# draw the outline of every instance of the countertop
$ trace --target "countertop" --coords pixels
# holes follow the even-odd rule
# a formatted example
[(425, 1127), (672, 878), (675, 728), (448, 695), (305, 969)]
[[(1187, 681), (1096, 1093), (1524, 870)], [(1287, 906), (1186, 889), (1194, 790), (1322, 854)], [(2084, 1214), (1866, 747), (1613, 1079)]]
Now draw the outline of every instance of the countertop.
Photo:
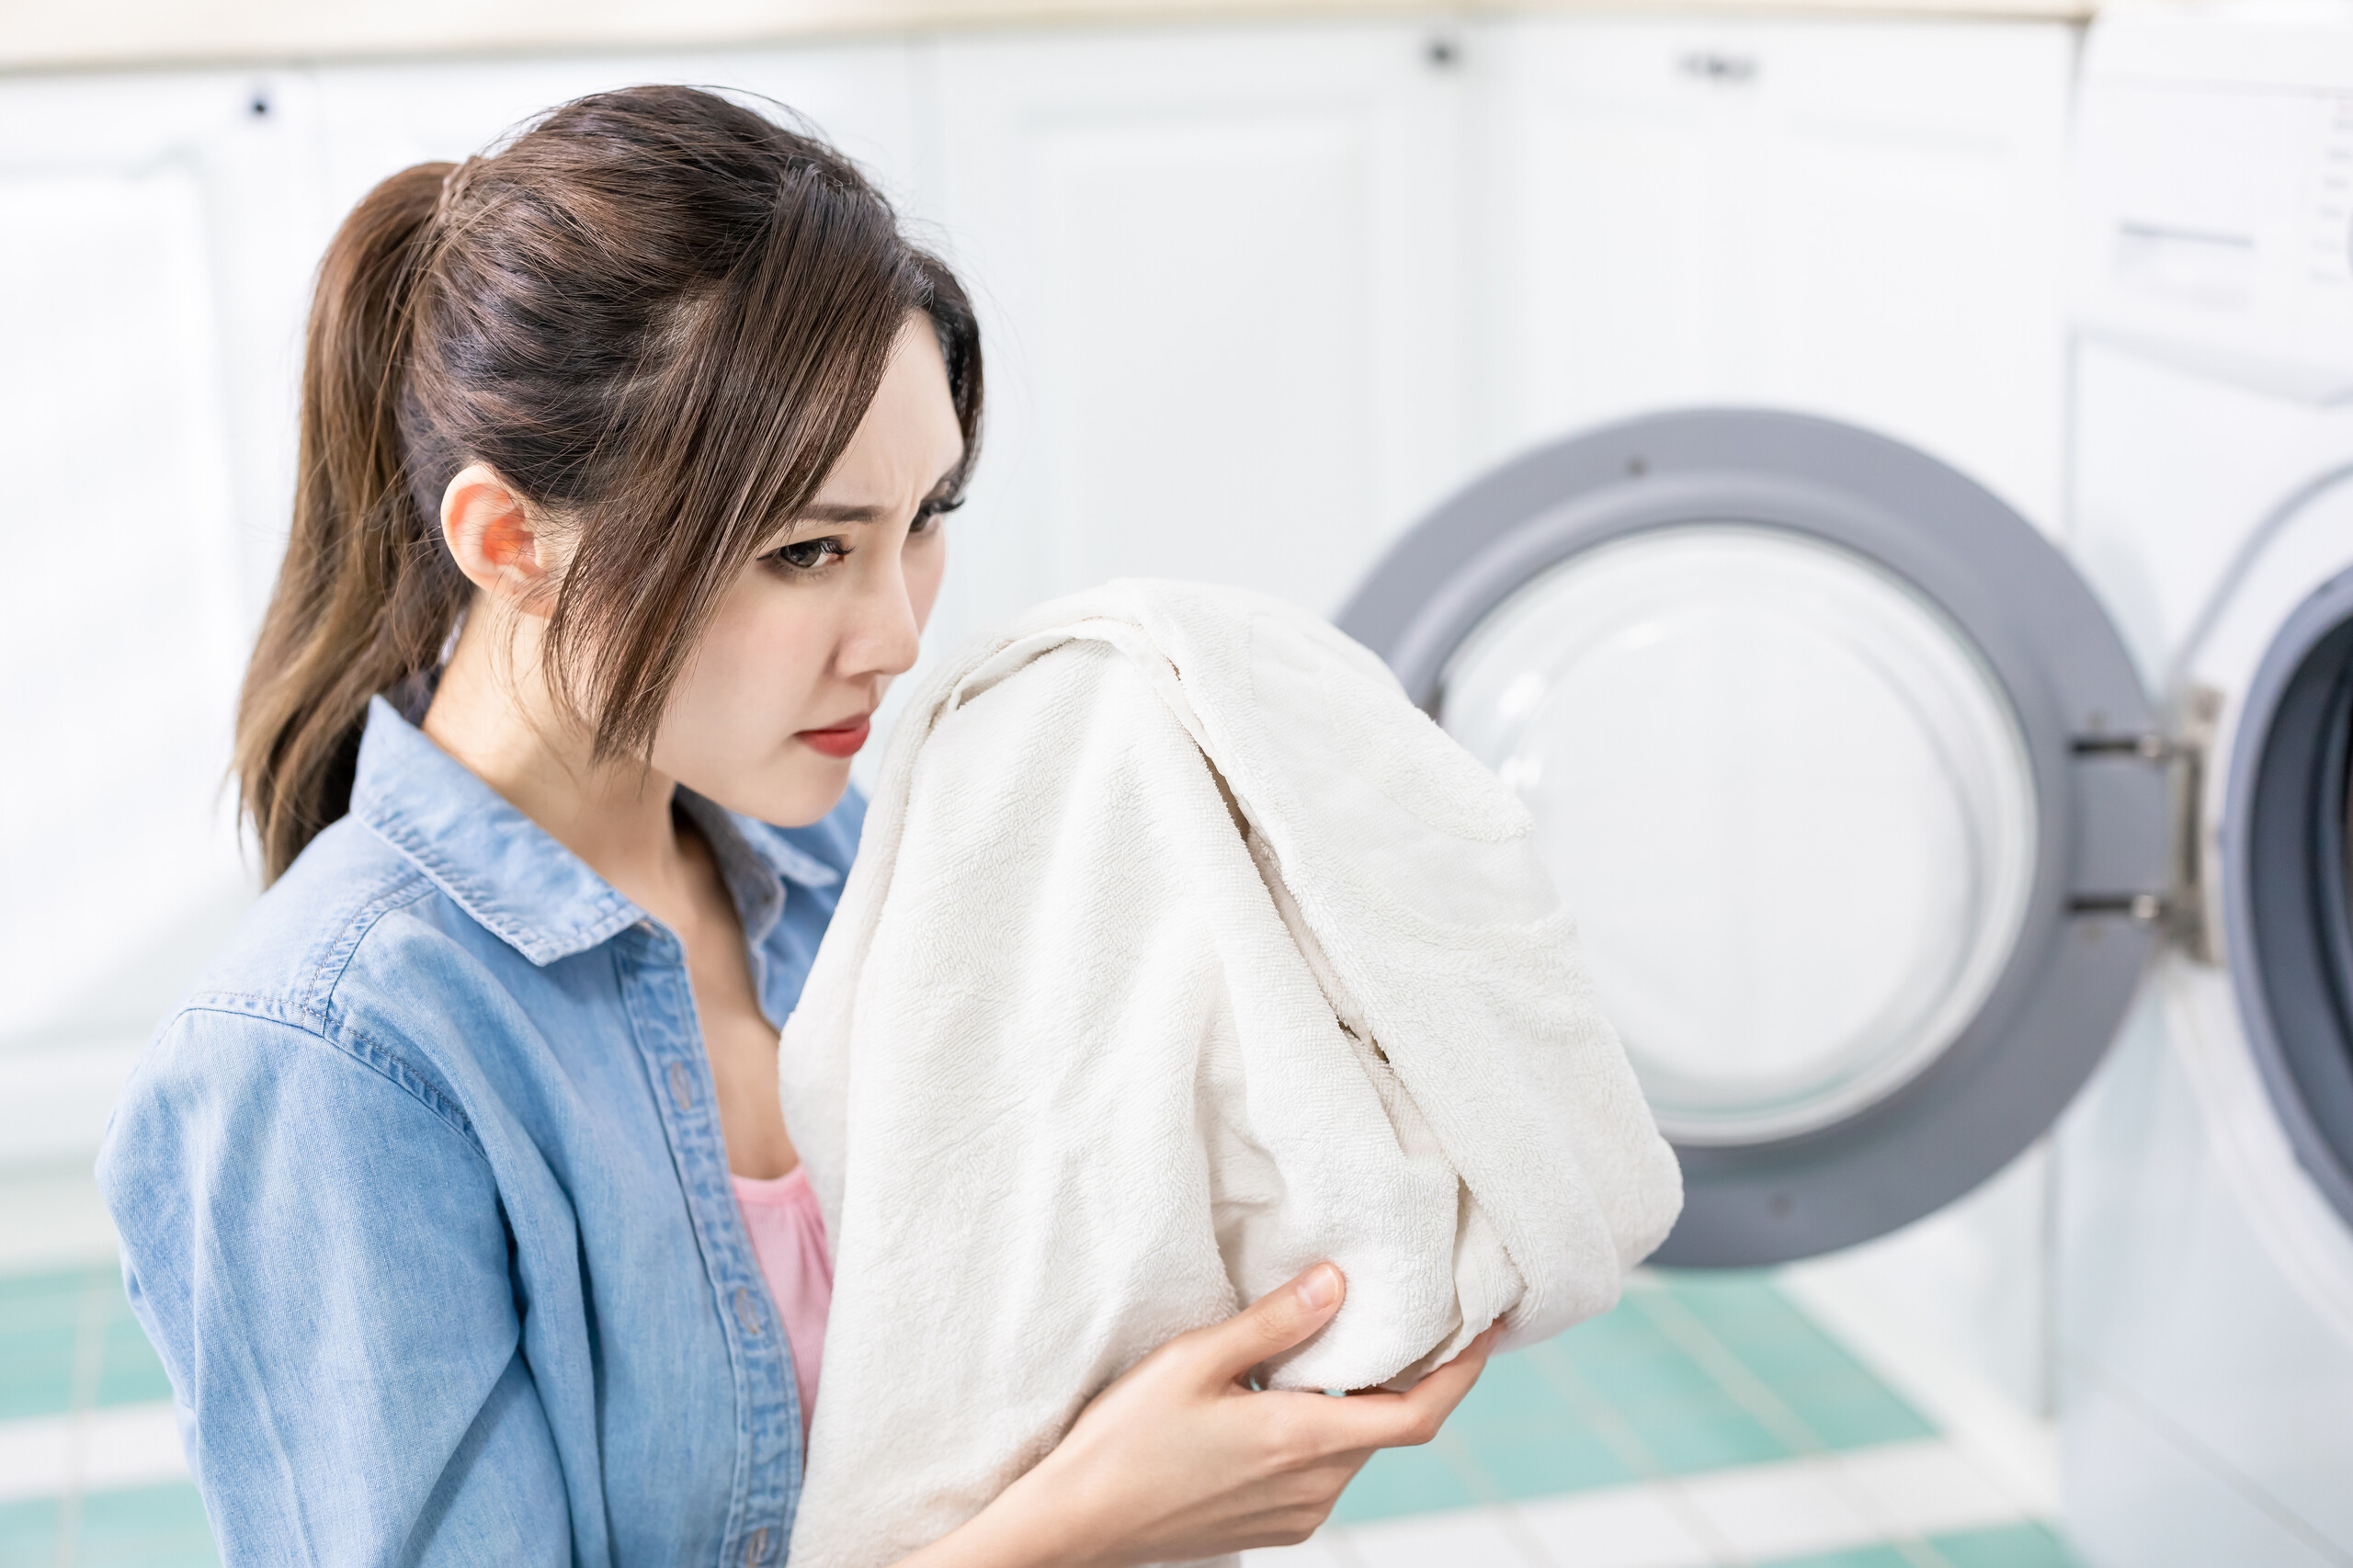
[(1804, 14), (2073, 18), (2086, 17), (2097, 0), (1463, 0), (1434, 6), (1426, 0), (0, 0), (0, 72), (227, 63), (797, 41), (990, 29), (1375, 17), (1426, 17), (1436, 22), (1520, 14)]

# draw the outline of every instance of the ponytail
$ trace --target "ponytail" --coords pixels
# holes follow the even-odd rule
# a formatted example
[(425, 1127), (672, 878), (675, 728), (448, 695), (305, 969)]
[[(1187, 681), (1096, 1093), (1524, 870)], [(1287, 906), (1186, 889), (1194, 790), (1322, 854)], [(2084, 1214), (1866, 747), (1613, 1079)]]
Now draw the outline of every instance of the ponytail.
[(322, 262), (308, 328), (301, 398), (299, 470), (289, 547), (240, 697), (233, 758), (244, 805), (262, 849), (266, 881), (278, 878), (314, 835), (347, 812), (369, 699), (430, 667), (465, 606), (471, 590), (414, 494), (400, 427), (413, 285), (451, 165), (425, 163), (391, 176), (367, 196), (341, 225)]

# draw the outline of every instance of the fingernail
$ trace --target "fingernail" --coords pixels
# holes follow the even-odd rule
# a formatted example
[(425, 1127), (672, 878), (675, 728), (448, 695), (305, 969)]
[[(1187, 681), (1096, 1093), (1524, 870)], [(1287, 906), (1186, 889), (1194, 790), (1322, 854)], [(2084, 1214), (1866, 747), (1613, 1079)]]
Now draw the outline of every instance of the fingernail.
[(1317, 1266), (1302, 1278), (1297, 1289), (1302, 1305), (1311, 1312), (1319, 1312), (1331, 1305), (1338, 1294), (1339, 1278), (1336, 1270), (1328, 1264)]

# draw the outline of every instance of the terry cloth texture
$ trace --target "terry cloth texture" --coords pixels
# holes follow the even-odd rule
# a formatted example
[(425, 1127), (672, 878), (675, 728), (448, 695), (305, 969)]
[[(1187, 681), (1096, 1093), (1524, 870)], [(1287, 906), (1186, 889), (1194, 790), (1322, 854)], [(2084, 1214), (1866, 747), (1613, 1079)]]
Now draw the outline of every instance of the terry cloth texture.
[(954, 1528), (1051, 1449), (1094, 1393), (1169, 1336), (1219, 1321), (1324, 1258), (1347, 1278), (1344, 1308), (1316, 1339), (1266, 1369), (1273, 1387), (1334, 1390), (1411, 1381), (1503, 1317), (1505, 1347), (1540, 1339), (1615, 1304), (1622, 1274), (1661, 1242), (1680, 1209), (1680, 1174), (1580, 966), (1573, 925), (1534, 849), (1525, 808), (1406, 698), (1381, 661), (1324, 622), (1265, 597), (1197, 585), (1125, 580), (1046, 606), (965, 648), (913, 697), (890, 744), (851, 877), (781, 1045), (784, 1109), (823, 1207), (836, 1267), (824, 1378), (791, 1551), (797, 1568), (877, 1568)]

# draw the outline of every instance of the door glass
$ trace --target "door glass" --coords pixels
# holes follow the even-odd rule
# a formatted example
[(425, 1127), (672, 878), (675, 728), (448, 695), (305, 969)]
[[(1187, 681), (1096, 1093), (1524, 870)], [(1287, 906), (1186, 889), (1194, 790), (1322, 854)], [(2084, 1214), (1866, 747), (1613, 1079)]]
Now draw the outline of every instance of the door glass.
[(1603, 1008), (1618, 1026), (1665, 1131), (1684, 1143), (1753, 1142), (1824, 1126), (1887, 1096), (1931, 1061), (1962, 1030), (1999, 976), (2023, 921), (2036, 863), (2037, 824), (2029, 756), (2005, 696), (1961, 631), (1908, 585), (1853, 552), (1785, 530), (1712, 522), (1651, 530), (1578, 554), (1535, 579), (1489, 616), (1448, 665), (1439, 720), (1521, 797), (1536, 816), (1539, 846), (1575, 915)]

